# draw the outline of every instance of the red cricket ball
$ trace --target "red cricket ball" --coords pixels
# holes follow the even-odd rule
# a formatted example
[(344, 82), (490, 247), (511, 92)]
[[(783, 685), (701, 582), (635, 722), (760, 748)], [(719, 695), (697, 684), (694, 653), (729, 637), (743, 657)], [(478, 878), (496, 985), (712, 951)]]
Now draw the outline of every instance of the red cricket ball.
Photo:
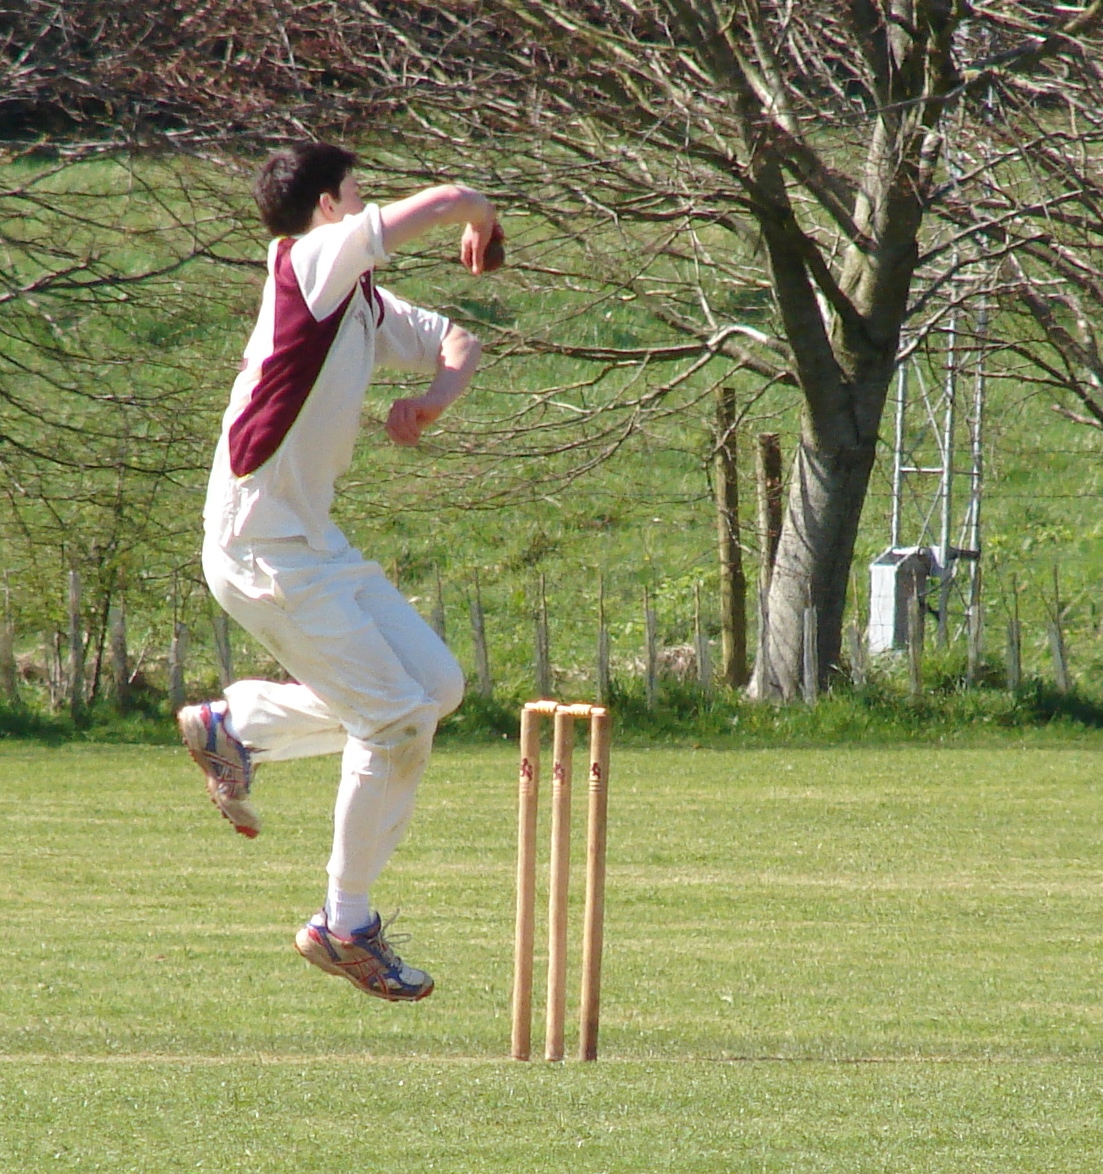
[(492, 272), (499, 269), (505, 262), (504, 233), (500, 225), (496, 223), (493, 228), (491, 236), (484, 250), (482, 264), (483, 272)]

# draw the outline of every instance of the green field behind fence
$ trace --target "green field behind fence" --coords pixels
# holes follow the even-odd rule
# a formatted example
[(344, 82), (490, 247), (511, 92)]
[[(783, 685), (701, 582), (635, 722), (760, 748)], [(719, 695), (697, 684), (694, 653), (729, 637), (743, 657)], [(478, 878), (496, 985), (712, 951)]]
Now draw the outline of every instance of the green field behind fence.
[[(36, 204), (5, 197), (4, 224), (12, 238), (82, 250), (92, 229), (76, 213), (95, 218), (96, 273), (169, 265), (163, 277), (129, 289), (91, 288), (76, 299), (7, 305), (5, 431), (31, 446), (23, 463), (13, 449), (0, 545), (20, 653), (41, 662), (53, 628), (67, 641), (66, 574), (73, 562), (84, 569), (86, 631), (94, 639), (110, 593), (96, 576), (116, 559), (124, 577), (111, 599), (127, 597), (132, 658), (160, 688), (175, 619), (191, 626), (189, 679), (196, 694), (210, 689), (218, 676), (197, 555), (205, 469), (259, 294), (260, 271), (245, 265), (214, 265), (212, 255), (260, 261), (264, 244), (249, 213), (249, 160), (219, 167), (182, 159), (172, 162), (89, 163), (31, 185), (32, 163), (5, 168), (13, 192), (28, 188)], [(478, 577), (495, 686), (510, 700), (532, 689), (534, 591), (543, 575), (549, 601), (551, 657), (562, 693), (593, 693), (599, 588), (604, 590), (615, 674), (625, 682), (639, 676), (645, 656), (643, 589), (650, 591), (662, 646), (692, 642), (695, 592), (700, 586), (704, 627), (715, 643), (719, 630), (714, 508), (710, 480), (712, 403), (705, 391), (718, 366), (678, 389), (683, 407), (647, 419), (610, 459), (574, 481), (562, 480), (572, 454), (494, 465), (476, 460), (481, 421), (501, 420), (537, 392), (560, 387), (573, 405), (596, 402), (631, 376), (616, 368), (591, 388), (586, 369), (567, 359), (511, 353), (496, 332), (504, 327), (535, 331), (562, 314), (564, 338), (593, 345), (641, 346), (655, 326), (634, 300), (612, 296), (583, 314), (578, 274), (556, 285), (539, 268), (547, 232), (507, 202), (502, 210), (511, 236), (511, 264), (492, 278), (474, 280), (458, 270), (443, 234), (388, 266), (385, 279), (398, 293), (454, 313), (484, 336), (490, 349), (475, 387), (455, 416), (466, 421), (458, 438), (451, 424), (419, 454), (379, 445), (376, 424), (394, 387), (373, 392), (359, 454), (337, 507), (353, 541), (382, 563), (428, 616), (442, 597), (448, 637), (469, 672), (475, 667), (469, 610)], [(1017, 590), (1024, 625), (1024, 671), (1052, 678), (1047, 623), (1060, 610), (1074, 680), (1091, 687), (1103, 661), (1098, 583), (1103, 564), (1099, 433), (1057, 416), (1046, 393), (996, 366), (990, 373), (984, 428), (985, 468), (982, 535), (987, 659), (1002, 664), (1005, 626)], [(751, 600), (747, 621), (754, 646), (753, 592), (758, 563), (754, 491), (754, 436), (764, 430), (779, 432), (786, 465), (797, 439), (797, 397), (735, 375), (737, 406), (748, 413), (738, 435), (742, 524)], [(854, 565), (852, 613), (864, 624), (869, 605), (868, 563), (889, 544), (891, 453), (884, 443), (866, 507)], [(268, 671), (273, 666), (235, 629), (234, 650), (239, 672)], [(103, 460), (102, 470), (52, 465), (38, 456), (38, 446)], [(207, 255), (170, 267), (195, 235), (211, 242)], [(385, 167), (367, 178), (368, 191), (400, 195)], [(147, 464), (162, 453), (165, 476), (136, 475), (125, 463)], [(21, 280), (36, 280), (49, 257), (16, 266)], [(763, 307), (732, 304), (724, 312), (761, 319)], [(183, 207), (184, 191), (190, 204), (181, 229), (165, 227)], [(555, 254), (562, 265), (579, 267), (585, 259), (569, 251)], [(928, 380), (940, 380), (938, 347), (933, 348)], [(959, 607), (950, 629), (963, 652)], [(65, 440), (70, 427), (83, 429), (81, 443)], [(892, 436), (891, 406), (882, 433)], [(969, 463), (963, 437), (958, 464)], [(906, 523), (902, 542), (918, 537)]]
[[(7, 951), (0, 993), (0, 1171), (27, 1174), (73, 1170), (152, 1174), (199, 1169), (305, 1174), (347, 1167), (420, 1171), (831, 1172), (842, 1174), (1083, 1174), (1103, 1161), (1100, 958), (1103, 941), (1103, 785), (1097, 736), (1028, 747), (1005, 738), (983, 745), (701, 750), (615, 745), (610, 792), (609, 865), (601, 1054), (596, 1064), (508, 1061), (516, 763), (514, 746), (445, 746), (435, 756), (410, 833), (374, 894), (384, 911), (402, 907), (403, 953), (437, 977), (435, 995), (416, 1006), (383, 1005), (308, 967), (290, 947), (294, 929), (322, 899), (336, 760), (265, 766), (255, 789), (266, 827), (255, 842), (233, 835), (205, 800), (200, 776), (182, 748), (0, 745), (0, 888)], [(577, 917), (572, 934), (568, 1050), (577, 1006)], [(538, 979), (535, 1043), (541, 1040), (542, 989)]]

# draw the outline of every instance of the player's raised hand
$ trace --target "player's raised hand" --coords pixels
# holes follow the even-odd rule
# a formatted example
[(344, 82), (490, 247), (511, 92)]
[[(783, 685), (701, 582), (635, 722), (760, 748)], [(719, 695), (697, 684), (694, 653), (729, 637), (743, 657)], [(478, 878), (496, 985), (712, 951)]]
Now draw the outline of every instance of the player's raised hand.
[(475, 275), (491, 272), (499, 268), (504, 261), (504, 231), (495, 219), (490, 225), (467, 223), (461, 243), (461, 259), (466, 268)]

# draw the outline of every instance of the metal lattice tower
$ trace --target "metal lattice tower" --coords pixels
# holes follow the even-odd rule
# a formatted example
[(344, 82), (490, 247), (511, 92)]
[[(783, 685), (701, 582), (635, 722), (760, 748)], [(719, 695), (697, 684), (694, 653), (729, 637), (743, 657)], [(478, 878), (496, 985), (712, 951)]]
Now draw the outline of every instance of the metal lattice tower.
[(927, 569), (919, 592), (926, 611), (937, 614), (939, 645), (949, 641), (952, 612), (960, 615), (963, 625), (971, 623), (979, 606), (980, 574), (980, 536), (983, 465), (982, 434), (985, 382), (982, 344), (987, 329), (987, 306), (982, 296), (970, 316), (973, 342), (966, 355), (961, 345), (962, 308), (953, 308), (947, 321), (941, 378), (911, 356), (899, 364), (896, 381), (890, 546), (871, 567), (871, 618), (868, 645), (875, 652), (904, 646), (906, 630), (901, 610), (906, 604), (894, 581), (895, 571), (908, 561), (913, 572), (917, 560)]

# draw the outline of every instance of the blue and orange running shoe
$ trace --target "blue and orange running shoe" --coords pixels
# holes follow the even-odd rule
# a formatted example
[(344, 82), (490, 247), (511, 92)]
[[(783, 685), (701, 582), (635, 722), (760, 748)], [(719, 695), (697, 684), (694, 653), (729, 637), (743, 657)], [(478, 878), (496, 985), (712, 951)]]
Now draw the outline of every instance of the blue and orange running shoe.
[(434, 981), (427, 973), (406, 964), (396, 954), (384, 936), (384, 931), (395, 918), (391, 917), (385, 926), (377, 912), (371, 921), (347, 938), (339, 937), (329, 929), (325, 911), (321, 910), (297, 932), (294, 946), (305, 959), (328, 973), (343, 976), (365, 993), (390, 1001), (417, 1001), (430, 995), (434, 988)]
[(185, 745), (193, 758), (204, 772), (209, 796), (222, 815), (234, 825), (236, 831), (252, 839), (260, 832), (260, 819), (248, 798), (253, 776), (253, 767), (250, 751), (226, 729), (227, 704), (223, 701), (182, 708), (177, 715), (177, 722)]

